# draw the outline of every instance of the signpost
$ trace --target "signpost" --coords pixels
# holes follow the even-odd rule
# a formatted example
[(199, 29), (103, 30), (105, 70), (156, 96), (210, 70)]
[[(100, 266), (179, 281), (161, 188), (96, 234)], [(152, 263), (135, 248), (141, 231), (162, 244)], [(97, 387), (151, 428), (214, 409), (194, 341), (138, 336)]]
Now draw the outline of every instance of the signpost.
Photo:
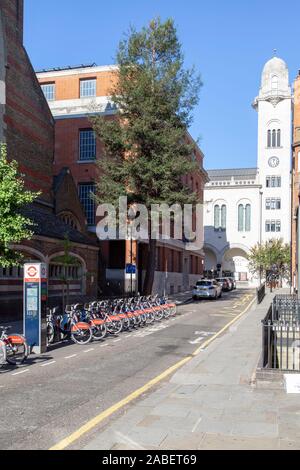
[(137, 266), (131, 263), (127, 263), (129, 264), (126, 264), (126, 279), (130, 279), (130, 294), (131, 296), (134, 294), (136, 287), (134, 289), (133, 286), (134, 281), (136, 284)]
[(29, 263), (24, 265), (24, 334), (34, 353), (40, 354), (46, 352), (47, 348), (46, 333), (47, 335), (46, 313), (48, 294), (47, 265), (43, 263)]

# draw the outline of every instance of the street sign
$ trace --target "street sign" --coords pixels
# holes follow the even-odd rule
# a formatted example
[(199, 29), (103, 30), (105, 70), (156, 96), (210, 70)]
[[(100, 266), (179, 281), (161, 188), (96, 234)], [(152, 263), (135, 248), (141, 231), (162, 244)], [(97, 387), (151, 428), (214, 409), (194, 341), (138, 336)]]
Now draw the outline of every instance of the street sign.
[(28, 343), (31, 347), (33, 352), (40, 354), (46, 352), (47, 347), (46, 340), (47, 327), (46, 320), (46, 312), (48, 296), (48, 284), (47, 265), (43, 263), (29, 263), (24, 265), (24, 334)]
[(126, 267), (126, 274), (131, 274), (135, 275), (137, 271), (136, 265), (131, 264), (127, 264)]

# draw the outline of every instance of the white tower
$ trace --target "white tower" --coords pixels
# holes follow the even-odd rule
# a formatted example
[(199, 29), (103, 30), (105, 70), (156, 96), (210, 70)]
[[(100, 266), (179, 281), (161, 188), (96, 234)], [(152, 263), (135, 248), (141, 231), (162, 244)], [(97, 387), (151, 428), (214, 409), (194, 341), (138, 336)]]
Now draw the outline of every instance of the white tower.
[(260, 92), (253, 105), (258, 113), (258, 161), (259, 181), (262, 186), (261, 197), (261, 204), (262, 208), (260, 220), (261, 243), (272, 238), (283, 238), (284, 242), (291, 243), (291, 230), (290, 226), (291, 214), (291, 193), (290, 189), (291, 157), (292, 96), (291, 89), (289, 85), (289, 73), (286, 63), (278, 57), (274, 57), (266, 63), (263, 69)]

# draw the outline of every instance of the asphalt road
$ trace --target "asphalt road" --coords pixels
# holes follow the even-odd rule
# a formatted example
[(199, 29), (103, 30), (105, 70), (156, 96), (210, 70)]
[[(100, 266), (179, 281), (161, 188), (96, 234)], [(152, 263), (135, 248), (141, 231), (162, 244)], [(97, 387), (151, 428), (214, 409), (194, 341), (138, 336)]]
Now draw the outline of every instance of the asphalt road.
[[(178, 317), (152, 326), (129, 333), (123, 333), (117, 338), (112, 337), (100, 343), (92, 343), (86, 346), (80, 346), (73, 344), (63, 344), (51, 349), (45, 356), (31, 356), (28, 362), (21, 367), (0, 369), (0, 391), (1, 397), (0, 420), (0, 449), (48, 449), (83, 425), (89, 420), (145, 384), (181, 359), (194, 352), (196, 348), (221, 329), (243, 311), (254, 297), (254, 291), (238, 290), (227, 294), (217, 301), (200, 301), (178, 307)], [(77, 443), (77, 448), (85, 444), (88, 437)]]

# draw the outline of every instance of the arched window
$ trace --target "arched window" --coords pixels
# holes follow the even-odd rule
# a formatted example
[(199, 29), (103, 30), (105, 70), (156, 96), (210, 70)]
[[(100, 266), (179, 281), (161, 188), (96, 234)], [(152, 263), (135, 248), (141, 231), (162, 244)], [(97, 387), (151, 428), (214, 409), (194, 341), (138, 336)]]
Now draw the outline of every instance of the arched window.
[(247, 204), (245, 208), (245, 230), (246, 232), (250, 232), (251, 230), (251, 205), (249, 204)]
[(272, 143), (271, 132), (271, 130), (268, 130), (267, 142), (267, 146), (270, 148)]
[(277, 131), (277, 147), (281, 147), (281, 131), (279, 128)]
[(218, 205), (217, 204), (214, 208), (214, 228), (215, 230), (219, 230), (220, 226), (220, 206)]
[(276, 131), (275, 128), (272, 132), (272, 147), (276, 147)]
[(222, 230), (226, 230), (226, 224), (227, 214), (227, 210), (226, 205), (222, 205), (221, 212), (221, 226)]
[(241, 203), (238, 208), (238, 230), (239, 232), (243, 232), (244, 230), (244, 207)]

